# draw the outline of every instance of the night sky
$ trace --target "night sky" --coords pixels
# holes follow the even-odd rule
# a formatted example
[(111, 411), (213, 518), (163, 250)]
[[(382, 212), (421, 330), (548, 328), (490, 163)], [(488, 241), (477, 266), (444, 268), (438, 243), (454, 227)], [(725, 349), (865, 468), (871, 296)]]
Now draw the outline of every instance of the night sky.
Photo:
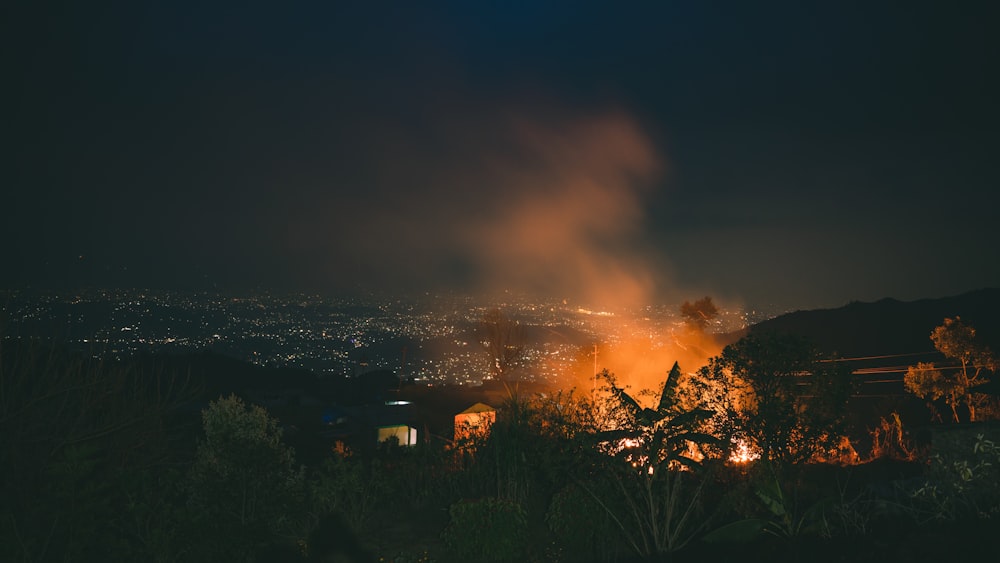
[(714, 295), (721, 302), (804, 308), (838, 306), (854, 300), (934, 298), (1000, 284), (996, 221), (1000, 165), (999, 11), (987, 2), (572, 2), (172, 2), (20, 4), (2, 14), (4, 50), (1, 287), (265, 288), (346, 293), (366, 289), (402, 291), (527, 291), (594, 304), (628, 304)]

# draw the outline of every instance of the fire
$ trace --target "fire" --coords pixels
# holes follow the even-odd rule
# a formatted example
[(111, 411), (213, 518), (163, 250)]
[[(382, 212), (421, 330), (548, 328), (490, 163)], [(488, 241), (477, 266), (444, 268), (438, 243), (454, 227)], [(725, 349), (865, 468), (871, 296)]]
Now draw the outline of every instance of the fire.
[(747, 463), (754, 461), (760, 458), (760, 452), (753, 448), (749, 443), (744, 440), (734, 438), (732, 443), (736, 444), (731, 453), (728, 461), (732, 463), (736, 463), (740, 464)]
[(588, 318), (581, 323), (594, 333), (598, 342), (579, 347), (576, 357), (550, 356), (545, 370), (550, 373), (560, 373), (559, 385), (566, 388), (592, 389), (599, 384), (594, 376), (605, 369), (615, 374), (620, 386), (634, 390), (651, 390), (647, 396), (637, 392), (632, 395), (645, 407), (655, 407), (655, 391), (659, 389), (670, 366), (676, 361), (689, 373), (706, 364), (709, 358), (720, 353), (723, 347), (714, 335), (678, 328), (666, 315), (645, 317), (640, 312), (598, 313), (588, 311)]
[(644, 455), (637, 449), (643, 447), (643, 442), (641, 439), (628, 437), (619, 439), (615, 441), (604, 442), (601, 446), (602, 451), (606, 454), (613, 457), (625, 452), (624, 461), (630, 464), (633, 468), (646, 471), (649, 475), (653, 475), (653, 466), (648, 455)]
[[(624, 460), (634, 468), (639, 469), (647, 468), (649, 474), (653, 474), (653, 465), (648, 456), (637, 453), (636, 449), (642, 447), (643, 443), (639, 438), (623, 438), (616, 441), (603, 443), (603, 450), (607, 455), (616, 456), (622, 452), (626, 452)], [(748, 442), (738, 439), (733, 439), (734, 446), (728, 459), (728, 463), (743, 464), (760, 459), (760, 452)], [(686, 455), (696, 462), (705, 459), (705, 455), (692, 444), (690, 444)], [(672, 466), (672, 469), (684, 470), (682, 466)]]
[(614, 449), (615, 453), (622, 451), (628, 448), (633, 448), (641, 446), (642, 444), (641, 440), (634, 438), (622, 438), (618, 443), (616, 448)]

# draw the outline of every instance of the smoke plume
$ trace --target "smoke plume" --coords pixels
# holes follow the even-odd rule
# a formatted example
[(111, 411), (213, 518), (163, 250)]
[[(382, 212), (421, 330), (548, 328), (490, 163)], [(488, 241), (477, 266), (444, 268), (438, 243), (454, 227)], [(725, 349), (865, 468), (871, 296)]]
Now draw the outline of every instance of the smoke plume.
[(377, 157), (369, 163), (369, 185), (346, 199), (342, 194), (322, 208), (322, 214), (293, 229), (289, 246), (322, 245), (327, 279), (356, 279), (361, 284), (398, 289), (458, 289), (472, 293), (506, 290), (569, 299), (605, 308), (639, 304), (649, 299), (662, 279), (662, 260), (643, 243), (644, 201), (663, 174), (663, 163), (635, 120), (620, 110), (594, 115), (578, 115), (507, 112), (494, 115), (441, 119), (416, 128), (424, 134), (384, 127), (378, 136)]

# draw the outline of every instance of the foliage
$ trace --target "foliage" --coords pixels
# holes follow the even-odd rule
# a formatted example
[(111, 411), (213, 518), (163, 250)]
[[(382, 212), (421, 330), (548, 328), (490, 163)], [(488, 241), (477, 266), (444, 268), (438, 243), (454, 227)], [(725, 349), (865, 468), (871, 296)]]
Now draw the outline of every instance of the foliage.
[(990, 350), (978, 339), (974, 328), (961, 321), (960, 317), (945, 318), (943, 323), (932, 331), (930, 337), (938, 351), (946, 357), (959, 363), (959, 369), (946, 371), (939, 369), (932, 363), (920, 363), (909, 368), (904, 379), (907, 391), (931, 401), (944, 400), (951, 410), (953, 422), (959, 422), (958, 408), (964, 405), (969, 412), (969, 421), (976, 421), (977, 405), (984, 401), (981, 395), (972, 390), (987, 381), (988, 374), (996, 370), (996, 359)]
[[(168, 389), (171, 380), (116, 364), (96, 366), (78, 358), (35, 358), (30, 370), (8, 360), (0, 366), (3, 384), (30, 399), (38, 413), (0, 396), (0, 427), (12, 440), (0, 445), (3, 466), (14, 478), (4, 484), (5, 502), (0, 508), (0, 560), (260, 560), (264, 553), (330, 558), (339, 555), (370, 559), (365, 544), (375, 538), (376, 516), (437, 512), (427, 529), (458, 558), (469, 560), (509, 560), (555, 549), (544, 556), (577, 560), (619, 560), (627, 550), (646, 558), (680, 551), (720, 521), (719, 470), (739, 472), (745, 506), (734, 511), (741, 518), (706, 535), (708, 539), (864, 535), (871, 531), (873, 518), (886, 515), (884, 501), (841, 491), (838, 498), (808, 494), (780, 468), (827, 449), (836, 433), (838, 401), (847, 394), (846, 378), (802, 340), (771, 335), (752, 335), (724, 351), (699, 372), (693, 391), (675, 362), (650, 409), (605, 370), (601, 400), (564, 393), (525, 398), (513, 391), (488, 435), (480, 436), (474, 454), (457, 463), (456, 452), (423, 444), (413, 448), (383, 447), (370, 456), (331, 456), (305, 477), (277, 422), (264, 410), (232, 396), (215, 401), (201, 414), (204, 433), (189, 471), (182, 471), (187, 461), (147, 442), (166, 442), (158, 428), (178, 392)], [(1000, 512), (1000, 447), (980, 436), (969, 457), (934, 459), (921, 485), (907, 489), (905, 510), (919, 522), (994, 517)], [(721, 467), (718, 457), (732, 434), (768, 450), (775, 469), (762, 480), (745, 478), (748, 472), (771, 465)], [(873, 431), (873, 454), (912, 460), (913, 451), (894, 412)], [(380, 547), (400, 559), (428, 558), (442, 545), (399, 543)], [(451, 522), (439, 536), (447, 506)]]
[(642, 408), (634, 398), (617, 386), (613, 375), (605, 371), (602, 375), (608, 383), (611, 398), (608, 408), (615, 427), (598, 433), (597, 438), (606, 451), (643, 471), (664, 467), (689, 469), (699, 464), (703, 446), (718, 445), (719, 441), (715, 436), (699, 431), (707, 420), (713, 416), (712, 411), (703, 408), (683, 409), (678, 398), (678, 390), (681, 374), (679, 365), (675, 362), (664, 384), (656, 409)]
[(571, 440), (596, 432), (600, 425), (596, 403), (572, 390), (568, 392), (559, 391), (551, 395), (538, 395), (531, 403), (533, 410), (531, 420), (539, 433), (548, 437)]
[(311, 508), (316, 515), (337, 514), (342, 518), (355, 530), (360, 530), (370, 517), (378, 503), (385, 498), (390, 486), (389, 479), (380, 460), (365, 460), (355, 456), (344, 457), (336, 455), (323, 461), (308, 482), (308, 488)]
[(385, 474), (386, 485), (385, 489), (394, 501), (394, 505), (399, 505), (403, 508), (420, 509), (452, 494), (457, 485), (456, 475), (457, 471), (454, 460), (454, 452), (446, 451), (442, 444), (421, 442), (413, 446), (407, 447), (399, 446), (391, 447), (387, 444), (380, 450), (381, 456), (375, 459), (381, 464), (380, 471)]
[(707, 481), (703, 476), (676, 469), (670, 469), (664, 466), (661, 470), (642, 473), (634, 472), (630, 474), (616, 472), (607, 474), (623, 508), (620, 513), (613, 510), (614, 505), (606, 503), (601, 506), (611, 514), (620, 531), (639, 556), (645, 557), (679, 551), (685, 547), (707, 528), (709, 520), (703, 513), (702, 493)]
[(793, 491), (791, 494), (768, 462), (762, 462), (763, 470), (758, 473), (753, 492), (766, 516), (741, 519), (722, 526), (705, 535), (703, 539), (708, 542), (743, 542), (752, 540), (763, 534), (767, 534), (787, 539), (803, 536), (830, 536), (832, 532), (827, 517), (834, 512), (835, 504), (831, 498), (822, 498), (801, 509)]
[(600, 473), (606, 488), (602, 491), (582, 480), (577, 484), (587, 491), (613, 522), (624, 539), (639, 556), (648, 556), (672, 552), (684, 548), (707, 524), (707, 520), (700, 517), (702, 492), (706, 480), (690, 470), (700, 468), (701, 447), (718, 443), (717, 438), (699, 431), (700, 425), (712, 415), (711, 411), (700, 408), (685, 410), (677, 397), (681, 371), (676, 362), (669, 373), (655, 409), (643, 408), (625, 390), (618, 387), (611, 373), (602, 374), (608, 383), (609, 397), (607, 411), (611, 416), (612, 428), (597, 432), (594, 437), (600, 450), (607, 454)]
[(884, 502), (874, 497), (870, 491), (865, 491), (849, 496), (845, 486), (839, 486), (838, 496), (829, 502), (829, 506), (824, 515), (824, 524), (823, 537), (843, 537), (854, 538), (866, 536), (873, 532), (875, 518), (885, 514)]
[(501, 408), (496, 421), (491, 425), (489, 433), (476, 448), (473, 476), (480, 483), (482, 495), (517, 503), (522, 503), (527, 500), (534, 481), (534, 474), (539, 460), (531, 452), (538, 447), (539, 434), (532, 431), (530, 418), (532, 413), (531, 406), (525, 401), (516, 397), (507, 400)]
[[(979, 339), (974, 328), (962, 321), (960, 317), (945, 318), (943, 324), (933, 330), (930, 337), (936, 349), (948, 358), (959, 361), (970, 382), (975, 382), (984, 370), (995, 370), (995, 360), (991, 352)], [(972, 375), (968, 375), (968, 369), (972, 369)]]
[(704, 396), (704, 401), (717, 413), (713, 421), (717, 435), (734, 437), (730, 444), (742, 439), (759, 451), (762, 459), (784, 465), (805, 461), (835, 448), (841, 434), (840, 429), (851, 388), (849, 373), (835, 362), (826, 361), (809, 342), (796, 336), (777, 333), (751, 334), (726, 347), (720, 356), (711, 358), (708, 365), (699, 370), (696, 384)]
[(101, 559), (123, 559), (139, 540), (127, 531), (127, 483), (143, 473), (157, 475), (172, 454), (173, 436), (164, 423), (176, 406), (195, 392), (188, 380), (151, 365), (71, 353), (50, 342), (31, 339), (10, 339), (0, 335), (0, 462), (4, 477), (0, 484), (0, 559), (16, 561)]
[(970, 453), (966, 455), (944, 456), (939, 454), (932, 457), (928, 480), (912, 493), (914, 504), (913, 514), (918, 518), (918, 522), (938, 520), (954, 520), (964, 518), (994, 518), (1000, 515), (1000, 446), (979, 433)]
[[(485, 496), (516, 504), (533, 515), (537, 499), (553, 498), (540, 505), (561, 548), (574, 554), (579, 542), (566, 546), (581, 530), (571, 523), (580, 520), (609, 524), (618, 541), (605, 542), (604, 552), (610, 557), (626, 545), (641, 556), (680, 550), (705, 526), (699, 518), (704, 478), (674, 469), (700, 467), (701, 447), (715, 443), (715, 437), (699, 432), (699, 425), (713, 413), (705, 409), (684, 409), (679, 398), (680, 368), (676, 364), (669, 374), (655, 409), (642, 409), (627, 391), (617, 386), (613, 374), (603, 372), (605, 401), (596, 405), (571, 393), (506, 401), (488, 435), (476, 448), (471, 469)], [(567, 477), (574, 483), (569, 489), (564, 485)], [(582, 512), (569, 514), (570, 505)]]
[(827, 499), (822, 499), (801, 510), (793, 498), (789, 498), (789, 494), (785, 491), (781, 481), (773, 474), (772, 479), (761, 483), (755, 492), (758, 498), (770, 513), (771, 517), (765, 524), (763, 528), (764, 532), (787, 538), (805, 534), (812, 535), (820, 535), (826, 528), (824, 513), (831, 502)]
[(528, 524), (527, 515), (519, 503), (497, 498), (489, 497), (478, 500), (457, 502), (448, 509), (452, 520), (443, 533), (442, 538), (449, 549), (464, 560), (485, 561), (512, 561), (524, 554), (528, 533)]
[[(102, 478), (101, 469), (102, 452), (92, 444), (79, 444), (62, 448), (44, 468), (42, 495), (46, 516), (51, 519), (51, 530), (60, 532), (37, 546), (43, 549), (37, 552), (40, 560), (56, 555), (70, 554), (74, 557), (89, 557), (109, 555), (106, 551), (112, 538), (100, 524), (113, 518), (113, 502), (109, 497), (114, 493), (112, 480)], [(29, 513), (25, 521), (33, 515)], [(27, 529), (29, 535), (34, 531)]]
[(595, 404), (584, 397), (577, 397), (573, 392), (559, 393), (551, 396), (537, 396), (527, 404), (529, 410), (525, 419), (527, 436), (525, 453), (534, 471), (534, 480), (539, 487), (538, 492), (548, 495), (553, 494), (566, 484), (566, 475), (577, 472), (579, 468), (592, 466), (595, 458), (604, 458), (593, 447), (592, 438), (597, 427)]
[(185, 506), (185, 488), (184, 475), (173, 468), (161, 471), (133, 471), (117, 476), (116, 483), (121, 496), (116, 508), (116, 517), (110, 520), (109, 525), (123, 541), (116, 559), (138, 561), (174, 561), (185, 558), (185, 551), (189, 549), (190, 539), (183, 533), (185, 524), (191, 517)]
[(914, 461), (917, 457), (916, 448), (906, 436), (900, 415), (895, 411), (890, 414), (889, 419), (882, 417), (878, 426), (871, 431), (872, 441), (871, 459), (886, 458), (899, 460)]
[(592, 405), (570, 393), (553, 396), (519, 397), (507, 399), (500, 407), (487, 435), (473, 436), (474, 444), (464, 444), (462, 451), (475, 453), (465, 461), (470, 462), (469, 479), (477, 486), (466, 492), (475, 496), (491, 496), (524, 504), (532, 497), (546, 498), (565, 484), (565, 475), (585, 459), (597, 455), (594, 451), (585, 451), (592, 445), (580, 437), (593, 427)]
[(550, 530), (565, 556), (571, 561), (590, 560), (612, 560), (629, 547), (623, 543), (625, 538), (621, 535), (608, 534), (608, 530), (615, 530), (616, 524), (611, 515), (620, 512), (623, 507), (616, 506), (611, 510), (605, 510), (604, 506), (613, 505), (617, 500), (609, 495), (602, 495), (599, 500), (593, 496), (594, 491), (600, 494), (606, 492), (594, 482), (583, 485), (570, 484), (553, 495), (545, 519)]
[[(500, 407), (488, 435), (475, 437), (474, 448), (462, 448), (465, 470), (452, 478), (451, 495), (460, 490), (465, 498), (493, 498), (518, 505), (533, 522), (541, 523), (549, 507), (552, 496), (565, 487), (568, 479), (590, 473), (596, 464), (607, 459), (593, 448), (593, 405), (570, 392), (508, 399)], [(532, 526), (526, 541), (532, 552), (554, 557), (559, 555), (547, 551), (558, 547), (542, 526)]]
[(958, 423), (959, 417), (957, 410), (965, 390), (955, 372), (946, 372), (937, 368), (933, 362), (919, 362), (914, 366), (910, 366), (904, 376), (904, 386), (906, 391), (918, 396), (932, 403), (941, 399), (950, 407), (953, 421)]
[(591, 434), (582, 434), (584, 428), (592, 426), (591, 422), (577, 417), (590, 417), (587, 407), (569, 400), (558, 404), (536, 396), (533, 400), (509, 401), (504, 403), (486, 441), (477, 453), (477, 464), (484, 472), (482, 482), (490, 487), (483, 492), (488, 495), (515, 501), (527, 506), (529, 499), (546, 498), (565, 484), (567, 474), (600, 455), (591, 448), (592, 444), (588, 439)]
[(232, 395), (213, 402), (202, 412), (204, 438), (198, 446), (194, 463), (189, 474), (189, 505), (197, 520), (196, 525), (206, 536), (197, 545), (202, 551), (197, 556), (212, 558), (225, 554), (228, 558), (247, 559), (259, 546), (286, 538), (291, 542), (304, 535), (305, 517), (303, 501), (303, 471), (295, 463), (293, 450), (282, 443), (282, 431), (277, 422), (262, 407), (246, 404), (238, 397)]
[[(840, 538), (858, 539), (885, 530), (886, 525), (895, 525), (902, 513), (894, 501), (900, 497), (892, 492), (895, 483), (884, 488), (884, 465), (837, 467), (824, 464), (810, 464), (783, 471), (768, 462), (761, 461), (743, 469), (746, 480), (731, 484), (723, 495), (736, 510), (728, 512), (728, 517), (735, 518), (704, 535), (702, 539), (710, 543), (745, 543), (772, 538), (792, 548), (803, 543)], [(851, 486), (850, 482), (859, 477), (860, 481)]]

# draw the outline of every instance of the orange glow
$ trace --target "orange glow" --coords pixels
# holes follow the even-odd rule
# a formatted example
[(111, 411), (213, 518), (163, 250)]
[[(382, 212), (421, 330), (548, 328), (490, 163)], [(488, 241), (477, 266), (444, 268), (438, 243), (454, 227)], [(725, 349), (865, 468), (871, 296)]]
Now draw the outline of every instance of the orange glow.
[[(511, 288), (528, 294), (567, 297), (574, 303), (603, 309), (644, 304), (655, 291), (670, 282), (663, 252), (640, 242), (645, 215), (645, 199), (658, 184), (666, 166), (637, 120), (625, 112), (614, 110), (580, 116), (549, 108), (514, 108), (470, 117), (448, 131), (456, 145), (446, 159), (419, 158), (426, 150), (427, 140), (387, 137), (386, 152), (399, 155), (397, 166), (380, 169), (383, 184), (414, 186), (411, 196), (398, 189), (391, 198), (376, 199), (377, 193), (358, 194), (356, 202), (336, 201), (336, 220), (331, 221), (327, 209), (316, 218), (323, 230), (336, 229), (331, 241), (352, 240), (355, 245), (337, 252), (348, 252), (369, 270), (399, 280), (403, 275), (415, 285), (440, 286), (440, 276), (460, 271), (462, 287), (472, 293), (494, 295)], [(394, 232), (394, 237), (357, 237), (358, 232)], [(309, 244), (304, 235), (293, 241), (295, 245)], [(353, 212), (359, 208), (377, 211), (373, 214)]]
[(632, 239), (643, 219), (642, 194), (658, 173), (661, 165), (634, 121), (624, 114), (613, 114), (563, 123), (555, 127), (535, 120), (514, 120), (513, 137), (520, 153), (530, 156), (530, 164), (494, 161), (490, 175), (500, 181), (502, 194), (490, 214), (491, 220), (470, 225), (466, 235), (475, 248), (478, 261), (487, 272), (485, 279), (505, 287), (531, 288), (548, 293), (559, 293), (606, 308), (639, 304), (651, 295), (654, 284), (650, 266), (655, 263), (654, 254), (637, 255)]
[(454, 438), (455, 442), (467, 441), (472, 439), (485, 438), (489, 433), (490, 429), (496, 420), (496, 410), (492, 407), (483, 403), (476, 403), (454, 417)]
[(734, 440), (735, 446), (731, 453), (728, 461), (732, 463), (743, 464), (760, 459), (760, 453), (747, 442), (743, 440)]
[[(589, 392), (601, 384), (595, 381), (595, 374), (605, 369), (615, 374), (619, 386), (627, 389), (630, 394), (645, 407), (653, 407), (670, 366), (677, 361), (685, 373), (689, 374), (706, 364), (709, 358), (720, 353), (724, 345), (712, 335), (689, 330), (679, 324), (665, 326), (647, 318), (617, 314), (612, 317), (600, 317), (606, 323), (603, 341), (596, 346), (596, 359), (594, 345), (582, 346), (576, 361), (565, 375), (565, 379), (557, 383), (562, 387), (582, 389)], [(546, 369), (550, 372), (561, 371), (556, 367)], [(649, 394), (641, 394), (641, 390), (650, 390)]]
[(848, 436), (840, 436), (835, 446), (825, 452), (821, 452), (813, 458), (813, 462), (843, 465), (844, 466), (861, 464), (861, 459), (850, 440)]
[[(613, 456), (634, 448), (638, 448), (642, 446), (642, 441), (636, 438), (623, 438), (615, 442), (609, 442), (604, 444), (603, 448), (606, 454)], [(629, 452), (624, 456), (624, 460), (634, 468), (639, 469), (647, 468), (650, 475), (653, 471), (653, 467), (648, 456), (639, 454), (634, 452)]]

